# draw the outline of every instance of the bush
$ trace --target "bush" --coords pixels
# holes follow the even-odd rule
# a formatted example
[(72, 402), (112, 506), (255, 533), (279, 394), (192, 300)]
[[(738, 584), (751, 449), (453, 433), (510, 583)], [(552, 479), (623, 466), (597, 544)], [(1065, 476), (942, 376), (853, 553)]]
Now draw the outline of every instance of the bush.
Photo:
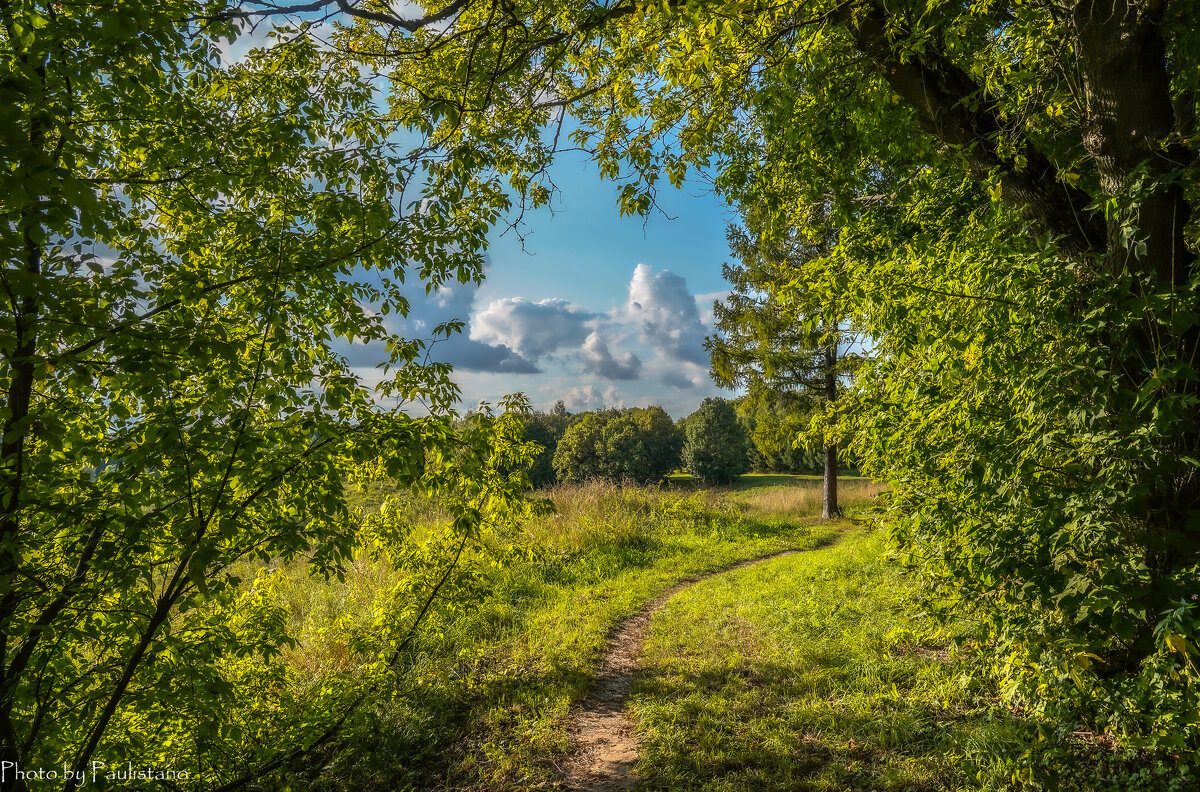
[(621, 411), (611, 410), (585, 414), (564, 433), (556, 448), (552, 465), (561, 481), (578, 482), (600, 479), (617, 483), (630, 482), (648, 484), (660, 481), (678, 466), (682, 436), (662, 407), (654, 406), (646, 408), (633, 408)]
[(706, 398), (696, 412), (686, 419), (686, 439), (682, 452), (683, 462), (686, 469), (707, 484), (728, 484), (749, 469), (747, 434), (731, 402), (717, 398)]

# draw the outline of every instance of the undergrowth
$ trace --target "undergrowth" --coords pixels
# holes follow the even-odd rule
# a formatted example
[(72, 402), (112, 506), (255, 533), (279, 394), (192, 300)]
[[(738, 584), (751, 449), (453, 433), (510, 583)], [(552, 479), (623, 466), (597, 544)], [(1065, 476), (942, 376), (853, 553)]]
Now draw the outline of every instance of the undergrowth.
[[(490, 563), (485, 554), (463, 559), (465, 572), (429, 615), (392, 676), (393, 682), (351, 721), (341, 737), (267, 788), (330, 790), (522, 789), (558, 783), (558, 766), (570, 750), (566, 733), (569, 710), (589, 689), (592, 674), (613, 626), (680, 580), (782, 550), (814, 548), (846, 526), (804, 527), (792, 517), (765, 514), (716, 492), (627, 488), (595, 484), (556, 488), (539, 494), (554, 503), (554, 513), (530, 521), (512, 541), (521, 552), (497, 548), (505, 563)], [(344, 581), (316, 582), (298, 570), (279, 590), (293, 619), (304, 622), (301, 640), (288, 656), (294, 667), (309, 675), (342, 670), (354, 662), (353, 631), (378, 604), (372, 596), (394, 585), (396, 572), (366, 553), (354, 563)], [(417, 502), (408, 506), (417, 525), (438, 520), (436, 506)], [(357, 505), (367, 514), (380, 506), (382, 492), (363, 492)]]

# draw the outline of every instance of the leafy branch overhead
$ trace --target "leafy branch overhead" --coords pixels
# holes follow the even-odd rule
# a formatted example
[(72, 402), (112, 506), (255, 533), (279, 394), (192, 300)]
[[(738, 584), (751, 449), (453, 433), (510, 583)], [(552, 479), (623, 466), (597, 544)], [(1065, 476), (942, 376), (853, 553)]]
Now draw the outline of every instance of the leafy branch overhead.
[[(454, 407), (458, 394), (447, 367), (428, 360), (429, 340), (398, 338), (383, 318), (409, 309), (404, 283), (419, 278), (427, 288), (482, 277), (484, 235), (509, 202), (489, 176), (432, 154), (431, 141), (382, 114), (362, 65), (320, 44), (309, 24), (277, 29), (270, 43), (231, 63), (224, 54), (238, 31), (225, 10), (187, 1), (145, 5), (9, 3), (0, 8), (0, 133), (4, 269), (0, 277), (0, 422), (0, 756), (8, 768), (67, 768), (62, 789), (76, 788), (94, 761), (191, 770), (196, 788), (237, 789), (330, 741), (410, 650), (410, 638), (436, 594), (453, 587), (490, 536), (527, 512), (520, 469), (534, 449), (519, 441), (521, 398), (456, 430)], [(310, 679), (300, 700), (286, 655), (296, 640), (276, 593), (279, 566), (308, 566), (317, 577), (340, 577), (351, 561), (371, 552), (389, 557), (405, 581), (377, 601), (361, 629), (355, 674)], [(395, 509), (364, 527), (347, 505), (348, 488), (379, 479), (438, 498), (447, 515), (439, 533), (416, 541)], [(355, 344), (375, 348), (382, 371), (361, 372), (347, 360)], [(28, 788), (8, 773), (4, 789)]]
[(512, 188), (544, 200), (544, 167), (561, 140), (542, 131), (572, 112), (571, 144), (592, 152), (602, 176), (619, 182), (622, 212), (650, 212), (657, 189), (697, 172), (743, 212), (760, 212), (810, 240), (829, 240), (831, 248), (797, 285), (779, 292), (768, 338), (785, 339), (804, 323), (797, 305), (830, 305), (871, 340), (873, 357), (856, 379), (851, 450), (869, 473), (893, 482), (891, 527), (912, 560), (951, 598), (990, 620), (997, 654), (990, 660), (1014, 701), (1057, 723), (1082, 721), (1135, 745), (1197, 746), (1195, 667), (1162, 637), (1200, 629), (1187, 598), (1200, 567), (1197, 351), (1197, 116), (1200, 26), (1195, 3), (1122, 0), (958, 5), (908, 1), (826, 0), (787, 4), (753, 0), (665, 3), (481, 0), (463, 6), (446, 26), (404, 37), (362, 22), (354, 36), (393, 68), (393, 82), (404, 95), (453, 110), (438, 117), (437, 133), (483, 151), (501, 147)]

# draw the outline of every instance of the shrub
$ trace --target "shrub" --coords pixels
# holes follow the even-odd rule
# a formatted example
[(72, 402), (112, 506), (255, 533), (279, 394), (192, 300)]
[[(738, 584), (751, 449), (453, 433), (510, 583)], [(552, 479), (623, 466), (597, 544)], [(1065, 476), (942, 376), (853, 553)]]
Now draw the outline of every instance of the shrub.
[(706, 398), (696, 412), (686, 420), (686, 438), (682, 453), (683, 463), (687, 470), (707, 484), (728, 484), (749, 469), (747, 434), (731, 402), (717, 398)]
[(560, 481), (577, 482), (601, 479), (617, 483), (628, 482), (647, 484), (660, 481), (678, 465), (682, 439), (681, 434), (661, 406), (622, 410), (610, 410), (585, 414), (564, 433), (556, 448), (553, 465)]

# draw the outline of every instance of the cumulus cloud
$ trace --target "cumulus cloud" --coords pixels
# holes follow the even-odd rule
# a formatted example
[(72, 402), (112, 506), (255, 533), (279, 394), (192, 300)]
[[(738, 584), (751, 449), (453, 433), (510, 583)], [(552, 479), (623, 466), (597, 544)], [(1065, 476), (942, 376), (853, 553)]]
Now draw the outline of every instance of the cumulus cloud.
[(571, 388), (564, 392), (560, 397), (567, 409), (574, 412), (596, 410), (611, 407), (622, 408), (626, 405), (615, 385), (611, 385), (601, 391), (594, 385), (583, 385)]
[(609, 380), (637, 380), (640, 376), (643, 362), (630, 351), (616, 357), (611, 353), (607, 344), (602, 340), (597, 332), (591, 332), (585, 341), (580, 356), (587, 371)]
[(491, 345), (473, 340), (461, 334), (454, 334), (448, 338), (435, 342), (433, 353), (434, 358), (450, 364), (456, 369), (477, 372), (498, 372), (520, 374), (534, 374), (542, 372), (539, 367), (504, 345)]
[[(433, 345), (432, 358), (447, 363), (460, 370), (476, 372), (497, 372), (519, 374), (531, 374), (541, 372), (535, 362), (522, 356), (507, 344), (492, 344), (468, 336), (465, 327), (463, 331), (438, 340)], [(452, 320), (468, 321), (475, 303), (477, 287), (473, 284), (445, 284), (429, 294), (410, 298), (410, 310), (403, 329), (410, 335), (427, 337), (434, 326)]]
[(701, 322), (707, 328), (715, 328), (715, 317), (713, 307), (714, 302), (719, 301), (723, 302), (729, 298), (731, 292), (728, 290), (719, 291), (696, 295), (695, 298)]
[(669, 271), (652, 274), (650, 267), (644, 264), (638, 264), (630, 281), (626, 312), (639, 328), (643, 342), (655, 349), (668, 359), (693, 363), (707, 366), (708, 356), (702, 345), (706, 330), (702, 322), (696, 300), (688, 290), (685, 279)]
[(505, 346), (524, 358), (536, 362), (542, 357), (564, 349), (576, 348), (586, 340), (590, 333), (587, 323), (599, 315), (578, 308), (561, 299), (545, 299), (536, 302), (517, 297), (493, 300), (488, 306), (474, 315), (471, 320), (470, 339)]
[[(409, 303), (407, 316), (391, 315), (385, 321), (390, 331), (409, 338), (430, 339), (434, 327), (455, 320), (468, 321), (475, 303), (477, 287), (473, 284), (452, 283), (442, 286), (427, 295), (419, 283), (404, 291)], [(519, 374), (534, 374), (542, 371), (537, 365), (505, 344), (491, 344), (468, 337), (465, 330), (446, 337), (440, 336), (433, 342), (430, 354), (432, 359), (449, 364), (459, 371)], [(355, 343), (342, 350), (352, 367), (373, 367), (387, 358), (381, 345), (365, 345)]]
[[(482, 399), (494, 401), (502, 393), (531, 389), (545, 396), (546, 407), (561, 398), (572, 412), (638, 404), (661, 404), (676, 418), (690, 413), (701, 397), (721, 392), (708, 378), (708, 357), (701, 343), (712, 330), (711, 302), (726, 296), (726, 292), (692, 295), (683, 277), (640, 264), (632, 271), (624, 301), (608, 308), (592, 305), (584, 307), (563, 299), (533, 299), (518, 297), (479, 299), (476, 285), (452, 282), (426, 295), (420, 283), (405, 288), (410, 301), (408, 315), (380, 317), (391, 331), (410, 338), (429, 338), (437, 325), (459, 319), (467, 329), (433, 343), (430, 358), (453, 365), (467, 402)], [(384, 358), (381, 348), (356, 346), (351, 362), (368, 368)]]

